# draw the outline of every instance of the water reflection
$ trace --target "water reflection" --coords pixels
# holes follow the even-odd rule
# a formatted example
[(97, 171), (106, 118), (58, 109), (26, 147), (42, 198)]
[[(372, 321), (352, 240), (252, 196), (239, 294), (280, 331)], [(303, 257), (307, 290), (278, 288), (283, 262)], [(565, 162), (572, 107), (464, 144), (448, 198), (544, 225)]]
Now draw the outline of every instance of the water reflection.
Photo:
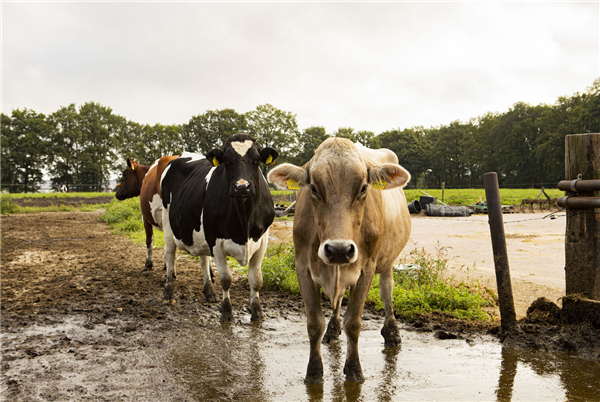
[[(346, 401), (351, 402), (367, 400), (373, 400), (373, 394), (366, 398), (362, 393), (364, 383), (350, 382), (345, 381), (345, 377), (343, 370), (345, 359), (345, 352), (342, 346), (342, 342), (336, 341), (323, 346), (328, 353), (324, 353), (325, 363), (327, 367), (326, 372), (331, 373), (333, 378), (329, 379), (326, 377), (325, 381), (332, 381), (332, 387), (329, 400), (333, 402), (341, 402)], [(393, 401), (397, 389), (396, 382), (398, 381), (397, 372), (397, 362), (401, 347), (382, 347), (382, 353), (384, 360), (384, 364), (377, 378), (377, 401), (386, 402)], [(312, 402), (318, 402), (323, 401), (324, 395), (324, 388), (323, 384), (307, 384), (305, 387), (308, 400)]]
[(500, 373), (498, 385), (496, 390), (497, 402), (512, 401), (515, 379), (523, 369), (528, 368), (541, 377), (546, 377), (558, 376), (564, 389), (566, 401), (583, 401), (600, 400), (600, 360), (584, 360), (576, 356), (561, 352), (551, 353), (534, 350), (503, 347)]
[(384, 347), (382, 351), (385, 363), (380, 375), (380, 378), (378, 390), (378, 401), (385, 402), (393, 401), (395, 396), (397, 387), (396, 385), (396, 381), (398, 377), (397, 370), (397, 364), (398, 356), (401, 350), (401, 345), (391, 347)]
[(230, 324), (223, 324), (215, 328), (203, 328), (201, 333), (191, 334), (181, 343), (179, 348), (172, 351), (170, 362), (173, 367), (177, 367), (176, 376), (188, 386), (190, 392), (196, 400), (266, 401), (270, 399), (269, 394), (264, 388), (266, 366), (260, 351), (264, 343), (261, 327), (254, 325), (249, 325), (245, 328), (240, 328)]

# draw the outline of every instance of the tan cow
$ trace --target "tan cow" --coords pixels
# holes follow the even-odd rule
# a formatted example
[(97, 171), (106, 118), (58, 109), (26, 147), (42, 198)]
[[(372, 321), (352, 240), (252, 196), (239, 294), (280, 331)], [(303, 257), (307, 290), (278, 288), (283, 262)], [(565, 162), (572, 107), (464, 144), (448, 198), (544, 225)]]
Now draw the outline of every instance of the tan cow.
[[(305, 383), (319, 383), (323, 381), (323, 369), (320, 346), (321, 340), (327, 342), (338, 337), (340, 330), (340, 305), (346, 290), (350, 288), (349, 300), (344, 319), (344, 329), (347, 339), (347, 353), (344, 371), (347, 381), (364, 381), (358, 353), (358, 341), (364, 304), (375, 274), (380, 274), (381, 296), (385, 306), (385, 319), (382, 331), (386, 346), (396, 345), (401, 342), (393, 310), (392, 298), (393, 278), (392, 266), (409, 239), (411, 223), (403, 188), (411, 178), (409, 172), (399, 165), (396, 155), (387, 149), (372, 150), (342, 138), (329, 138), (321, 144), (310, 161), (302, 167), (286, 164), (279, 165), (269, 173), (268, 180), (283, 188), (299, 188), (293, 229), (296, 269), (301, 292), (305, 305), (310, 346), (310, 355)], [(320, 299), (320, 287), (329, 298), (334, 311), (324, 338), (325, 326)]]

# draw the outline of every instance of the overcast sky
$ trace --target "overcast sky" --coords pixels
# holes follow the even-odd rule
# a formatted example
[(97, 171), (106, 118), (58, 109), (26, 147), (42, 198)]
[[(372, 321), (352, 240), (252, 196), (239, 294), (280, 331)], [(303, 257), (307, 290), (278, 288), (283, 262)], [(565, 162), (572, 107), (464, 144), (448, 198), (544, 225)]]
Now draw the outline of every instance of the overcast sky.
[(554, 103), (558, 97), (585, 91), (600, 74), (599, 2), (527, 3), (485, 2), (409, 3), (162, 3), (2, 2), (2, 112), (10, 114), (13, 108), (28, 108), (46, 115), (72, 103), (99, 102), (128, 119), (140, 123), (182, 124), (207, 110), (231, 108), (242, 114), (266, 103), (296, 115), (300, 130), (313, 126), (324, 126), (329, 134), (342, 126), (379, 133), (395, 128), (430, 127), (479, 116), (489, 112), (504, 112), (520, 100), (531, 104)]

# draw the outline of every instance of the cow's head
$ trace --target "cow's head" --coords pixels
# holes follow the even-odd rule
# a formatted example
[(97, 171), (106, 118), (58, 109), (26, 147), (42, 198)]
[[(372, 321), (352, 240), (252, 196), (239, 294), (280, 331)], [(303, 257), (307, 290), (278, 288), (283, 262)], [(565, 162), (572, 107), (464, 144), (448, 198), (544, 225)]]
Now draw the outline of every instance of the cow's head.
[(317, 255), (324, 263), (334, 265), (350, 264), (355, 263), (359, 255), (359, 238), (366, 202), (373, 192), (406, 186), (411, 176), (400, 164), (386, 163), (381, 164), (374, 160), (364, 158), (352, 142), (343, 138), (330, 138), (322, 143), (315, 152), (314, 156), (303, 168), (288, 164), (281, 164), (268, 174), (268, 180), (283, 188), (300, 188), (300, 191), (309, 191), (313, 209), (314, 221), (320, 243)]
[(215, 166), (223, 166), (225, 169), (225, 173), (230, 196), (235, 199), (244, 202), (256, 194), (256, 190), (259, 184), (259, 175), (262, 174), (259, 169), (259, 163), (272, 164), (279, 155), (274, 149), (267, 147), (263, 148), (252, 136), (245, 134), (236, 134), (228, 139), (226, 143), (220, 148), (214, 149), (207, 153), (206, 158)]
[[(123, 200), (135, 197), (140, 195), (141, 189), (142, 180), (139, 179), (139, 171), (142, 166), (128, 157), (127, 160), (127, 167), (124, 169), (120, 184), (118, 184), (118, 188), (115, 197), (119, 200)], [(138, 169), (138, 172), (135, 170)]]

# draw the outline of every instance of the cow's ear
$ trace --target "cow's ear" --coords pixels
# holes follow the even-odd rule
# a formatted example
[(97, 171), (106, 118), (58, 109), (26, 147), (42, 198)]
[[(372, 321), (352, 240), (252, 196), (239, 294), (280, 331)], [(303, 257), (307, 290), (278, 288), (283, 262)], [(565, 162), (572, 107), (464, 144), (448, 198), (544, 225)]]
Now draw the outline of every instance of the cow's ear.
[(269, 147), (265, 147), (267, 148), (262, 148), (260, 152), (260, 160), (267, 165), (273, 165), (278, 156), (278, 152), (273, 149)]
[(206, 158), (214, 167), (218, 166), (223, 162), (224, 154), (222, 150), (218, 148), (212, 150), (207, 153)]
[(127, 167), (133, 171), (135, 170), (135, 168), (132, 162), (128, 156), (127, 159)]
[(269, 172), (267, 177), (269, 182), (276, 184), (279, 188), (283, 189), (298, 190), (301, 185), (306, 185), (308, 180), (308, 175), (305, 169), (288, 163), (284, 163), (274, 168)]
[(394, 189), (399, 187), (402, 188), (410, 181), (411, 177), (408, 171), (398, 164), (387, 163), (370, 167), (369, 170), (368, 179), (373, 188), (380, 190)]

